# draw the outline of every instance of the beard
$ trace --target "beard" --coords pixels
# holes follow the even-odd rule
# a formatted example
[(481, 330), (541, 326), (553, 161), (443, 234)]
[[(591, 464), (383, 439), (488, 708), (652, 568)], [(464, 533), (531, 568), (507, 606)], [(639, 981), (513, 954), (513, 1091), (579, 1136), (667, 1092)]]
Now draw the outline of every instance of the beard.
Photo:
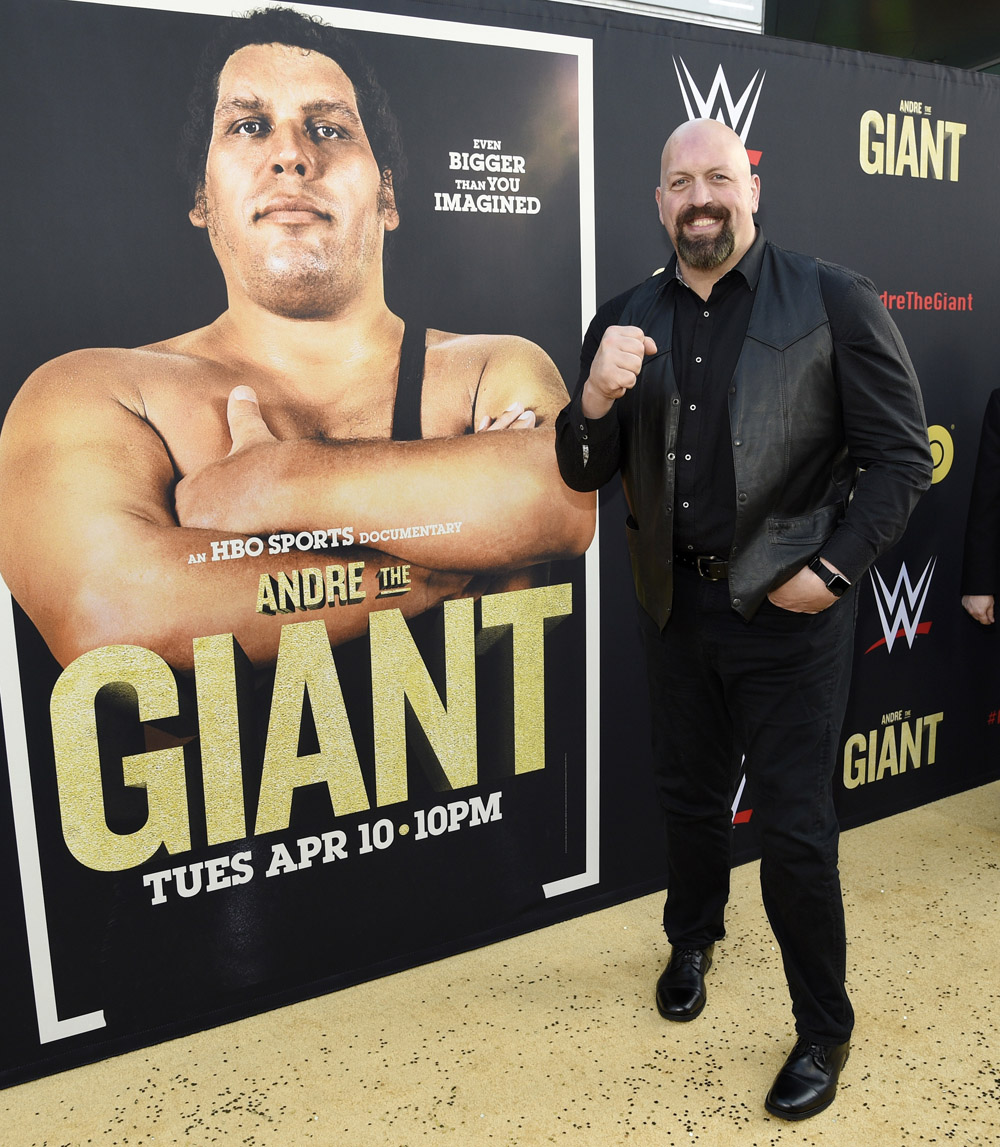
[[(735, 238), (729, 211), (721, 207), (698, 208), (689, 207), (677, 218), (676, 225), (675, 247), (679, 259), (688, 266), (700, 270), (711, 270), (723, 264), (732, 254), (735, 248)], [(714, 236), (689, 238), (683, 227), (692, 220), (706, 217), (717, 219), (723, 222), (721, 230)]]

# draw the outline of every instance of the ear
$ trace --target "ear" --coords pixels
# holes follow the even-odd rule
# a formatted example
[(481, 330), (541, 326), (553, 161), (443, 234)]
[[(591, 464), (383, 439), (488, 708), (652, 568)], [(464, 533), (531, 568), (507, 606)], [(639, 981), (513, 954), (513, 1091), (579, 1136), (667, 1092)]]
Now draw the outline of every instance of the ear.
[(382, 171), (379, 192), (379, 207), (383, 217), (383, 226), (385, 231), (395, 230), (399, 225), (399, 216), (396, 206), (395, 195), (391, 170), (387, 168)]
[(760, 185), (760, 180), (758, 175), (752, 174), (751, 178), (752, 196), (752, 212), (756, 213), (759, 207)]
[(665, 224), (663, 217), (663, 212), (660, 186), (658, 185), (655, 190), (655, 197), (657, 205), (658, 214), (661, 224)]
[(189, 212), (189, 220), (195, 227), (202, 228), (207, 228), (206, 203), (204, 184), (202, 183), (197, 190), (195, 200), (195, 204)]

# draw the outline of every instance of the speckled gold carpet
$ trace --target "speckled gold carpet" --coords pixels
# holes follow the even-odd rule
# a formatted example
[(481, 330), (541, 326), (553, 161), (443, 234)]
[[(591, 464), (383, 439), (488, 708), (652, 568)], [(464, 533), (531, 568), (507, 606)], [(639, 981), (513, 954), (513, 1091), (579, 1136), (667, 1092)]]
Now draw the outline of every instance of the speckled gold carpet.
[(735, 870), (728, 931), (708, 980), (709, 1006), (693, 1024), (667, 1024), (655, 1012), (652, 987), (668, 951), (659, 926), (659, 894), (507, 942), (191, 1037), (0, 1092), (1, 1147), (209, 1147), (407, 1147), (436, 1141), (451, 1147), (569, 1145), (584, 1147), (828, 1145), (885, 1147), (1000, 1144), (1000, 782), (844, 834), (841, 853), (849, 932), (849, 984), (857, 1013), (855, 1041), (835, 1105), (814, 1119), (792, 1125), (766, 1115), (761, 1100), (794, 1040), (779, 959), (760, 905), (755, 863)]

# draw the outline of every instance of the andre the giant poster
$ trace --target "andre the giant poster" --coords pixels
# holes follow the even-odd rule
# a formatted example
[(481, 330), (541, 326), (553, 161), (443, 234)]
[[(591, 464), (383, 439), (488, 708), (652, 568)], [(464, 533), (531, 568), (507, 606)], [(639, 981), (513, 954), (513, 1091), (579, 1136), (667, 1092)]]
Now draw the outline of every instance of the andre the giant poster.
[(343, 33), (338, 39), (287, 15), (249, 35), (218, 3), (146, 8), (55, 0), (14, 0), (5, 13), (6, 126), (34, 157), (6, 258), (0, 454), (0, 687), (8, 779), (0, 803), (5, 939), (0, 949), (4, 1002), (0, 1081), (7, 1083), (383, 973), (556, 919), (597, 878), (595, 756), (588, 732), (587, 551), (595, 507), (559, 483), (550, 428), (574, 373), (581, 323), (593, 306), (589, 195), (589, 54), (572, 38), (299, 6)]

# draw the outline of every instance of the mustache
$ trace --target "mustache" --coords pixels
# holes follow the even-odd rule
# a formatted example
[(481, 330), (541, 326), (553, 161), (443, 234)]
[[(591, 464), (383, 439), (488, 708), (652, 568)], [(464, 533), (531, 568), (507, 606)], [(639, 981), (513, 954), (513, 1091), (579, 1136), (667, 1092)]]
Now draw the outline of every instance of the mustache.
[(683, 210), (677, 217), (678, 225), (684, 225), (698, 219), (709, 218), (725, 222), (730, 218), (730, 211), (723, 206), (710, 204), (700, 207), (691, 205)]

